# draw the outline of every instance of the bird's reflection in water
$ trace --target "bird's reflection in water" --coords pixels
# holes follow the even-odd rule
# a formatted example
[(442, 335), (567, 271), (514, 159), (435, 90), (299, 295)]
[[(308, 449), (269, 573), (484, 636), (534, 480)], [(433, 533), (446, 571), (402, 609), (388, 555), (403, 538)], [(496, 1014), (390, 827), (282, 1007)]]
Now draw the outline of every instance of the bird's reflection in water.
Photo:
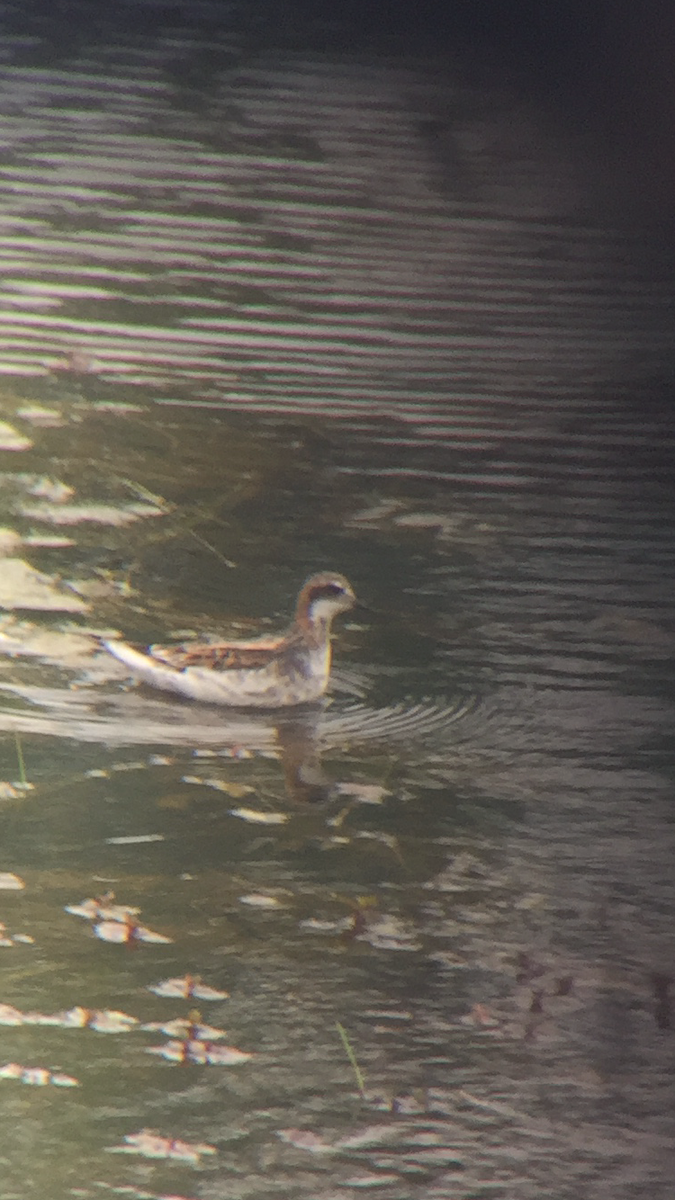
[(324, 772), (321, 761), (320, 722), (322, 713), (315, 711), (282, 720), (276, 725), (276, 739), (279, 750), (287, 794), (291, 800), (301, 803), (315, 803), (329, 800), (335, 791), (335, 784)]
[(280, 717), (278, 713), (250, 712), (224, 709), (144, 693), (140, 687), (128, 692), (110, 693), (3, 685), (3, 690), (28, 702), (28, 708), (0, 707), (0, 729), (27, 734), (45, 734), (88, 742), (104, 742), (109, 746), (138, 745), (195, 748), (212, 747), (214, 751), (259, 752), (270, 758), (278, 757), (289, 799), (294, 802), (315, 802), (330, 799), (336, 785), (323, 772), (321, 758), (324, 705), (319, 703)]
[(352, 745), (395, 744), (400, 748), (407, 740), (440, 736), (472, 707), (461, 699), (453, 705), (404, 702), (384, 708), (373, 708), (362, 702), (324, 701), (283, 713), (229, 709), (170, 697), (160, 697), (141, 686), (128, 691), (104, 691), (92, 688), (71, 689), (0, 683), (0, 733), (44, 735), (86, 743), (100, 743), (110, 747), (135, 746), (167, 750), (181, 747), (191, 752), (202, 748), (234, 758), (241, 750), (279, 760), (289, 799), (295, 803), (317, 803), (342, 793), (343, 785), (325, 775), (321, 761), (324, 751)]

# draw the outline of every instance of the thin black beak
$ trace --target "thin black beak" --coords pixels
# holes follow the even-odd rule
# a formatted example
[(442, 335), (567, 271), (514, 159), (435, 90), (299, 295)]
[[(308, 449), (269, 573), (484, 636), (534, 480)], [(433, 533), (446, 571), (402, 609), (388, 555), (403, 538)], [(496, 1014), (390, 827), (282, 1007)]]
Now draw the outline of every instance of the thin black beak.
[(364, 602), (355, 597), (350, 611), (363, 614), (371, 614), (372, 612), (371, 608)]

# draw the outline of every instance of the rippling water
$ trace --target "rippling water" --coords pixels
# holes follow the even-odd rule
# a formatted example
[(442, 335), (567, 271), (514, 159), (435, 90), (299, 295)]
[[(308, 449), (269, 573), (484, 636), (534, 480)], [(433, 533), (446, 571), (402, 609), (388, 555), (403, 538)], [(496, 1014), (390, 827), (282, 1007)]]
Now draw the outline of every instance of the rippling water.
[[(190, 15), (140, 6), (123, 30), (114, 13), (83, 21), (76, 38), (55, 40), (55, 25), (3, 4), (0, 337), (0, 417), (13, 425), (17, 449), (0, 449), (0, 604), (3, 868), (26, 883), (4, 892), (3, 1003), (25, 1014), (118, 1009), (144, 1023), (186, 1016), (191, 1007), (254, 1059), (235, 1067), (171, 1062), (145, 1052), (164, 1035), (7, 1023), (0, 1061), (52, 1072), (43, 1087), (0, 1077), (3, 1200), (60, 1200), (64, 1197), (348, 1197), (375, 1188), (381, 1197), (670, 1197), (672, 1186), (673, 673), (672, 290), (661, 244), (607, 221), (586, 151), (507, 87), (435, 61), (254, 49), (242, 25), (206, 4)], [(368, 607), (337, 631), (335, 692), (321, 712), (274, 720), (188, 705), (132, 689), (87, 631), (117, 630), (142, 641), (209, 632), (248, 634), (283, 621), (304, 574), (326, 565), (346, 572)], [(111, 892), (171, 943), (108, 944), (63, 907)], [(141, 1129), (217, 1149), (195, 1162), (107, 1153)], [(159, 998), (148, 986), (190, 972), (232, 996), (213, 1004)], [(366, 1080), (363, 1098), (334, 1023), (343, 1024)], [(77, 1078), (80, 1087), (58, 1088), (58, 1072)]]

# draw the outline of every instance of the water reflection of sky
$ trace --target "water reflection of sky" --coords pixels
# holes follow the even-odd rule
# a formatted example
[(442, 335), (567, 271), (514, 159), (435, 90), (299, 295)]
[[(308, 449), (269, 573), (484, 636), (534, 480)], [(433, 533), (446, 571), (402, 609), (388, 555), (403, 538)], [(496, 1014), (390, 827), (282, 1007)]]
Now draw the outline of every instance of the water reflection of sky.
[[(243, 50), (232, 31), (192, 28), (141, 38), (131, 29), (80, 37), (56, 64), (38, 64), (40, 40), (6, 37), (0, 96), (5, 125), (1, 415), (20, 440), (0, 451), (1, 599), (2, 867), (26, 883), (4, 892), (3, 1003), (22, 1014), (122, 1011), (139, 1023), (114, 1035), (64, 1022), (6, 1024), (1, 1063), (45, 1069), (42, 1088), (11, 1071), (0, 1080), (6, 1187), (21, 1200), (85, 1196), (351, 1195), (367, 1187), (393, 1199), (412, 1186), (430, 1196), (610, 1194), (669, 1196), (672, 931), (672, 437), (659, 395), (671, 351), (667, 291), (647, 244), (603, 221), (576, 153), (507, 90), (492, 91), (417, 63)], [(337, 630), (335, 694), (317, 719), (268, 721), (125, 690), (123, 674), (86, 631), (115, 629), (141, 641), (209, 632), (248, 635), (283, 624), (303, 576), (325, 565), (346, 572), (369, 607)], [(185, 1045), (183, 1064), (149, 1051), (163, 1039), (138, 1026), (187, 1016), (190, 1006), (252, 1060), (228, 1067)], [(140, 908), (139, 921), (171, 942), (106, 939), (63, 908), (88, 899)], [(105, 1152), (143, 1129), (218, 1151), (180, 1158), (154, 1142), (155, 1158)], [(148, 987), (188, 973), (232, 995), (210, 1005), (159, 996)], [(367, 1083), (363, 1100), (334, 1022), (344, 1025)]]

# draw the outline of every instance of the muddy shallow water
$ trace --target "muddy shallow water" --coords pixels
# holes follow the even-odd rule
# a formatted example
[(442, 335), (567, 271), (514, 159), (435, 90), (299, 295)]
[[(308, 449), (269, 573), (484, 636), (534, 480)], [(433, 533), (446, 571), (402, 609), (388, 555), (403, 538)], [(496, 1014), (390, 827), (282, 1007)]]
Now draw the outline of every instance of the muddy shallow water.
[[(410, 1197), (665, 1197), (672, 1187), (673, 570), (668, 284), (655, 270), (659, 247), (603, 220), (574, 149), (510, 93), (429, 63), (250, 51), (232, 29), (174, 24), (148, 38), (135, 29), (90, 30), (46, 66), (40, 28), (6, 37), (1, 101), (9, 142), (4, 173), (0, 416), (14, 431), (0, 430), (0, 683), (2, 871), (19, 877), (3, 891), (2, 1050), (0, 1087), (3, 1200), (177, 1196)], [(223, 712), (129, 688), (119, 665), (98, 651), (92, 629), (148, 641), (204, 633), (248, 635), (283, 624), (304, 575), (326, 566), (345, 572), (367, 605), (337, 628), (335, 685), (326, 707), (290, 718)], [(216, 1062), (219, 1039), (149, 1030), (195, 1011), (248, 1060)], [(149, 986), (190, 974), (230, 999), (158, 996)], [(139, 908), (122, 945), (104, 913), (112, 904)], [(98, 921), (64, 911), (98, 898)], [(104, 1012), (127, 1014), (115, 1032), (101, 1032)], [(148, 1129), (159, 1142), (128, 1141)]]

